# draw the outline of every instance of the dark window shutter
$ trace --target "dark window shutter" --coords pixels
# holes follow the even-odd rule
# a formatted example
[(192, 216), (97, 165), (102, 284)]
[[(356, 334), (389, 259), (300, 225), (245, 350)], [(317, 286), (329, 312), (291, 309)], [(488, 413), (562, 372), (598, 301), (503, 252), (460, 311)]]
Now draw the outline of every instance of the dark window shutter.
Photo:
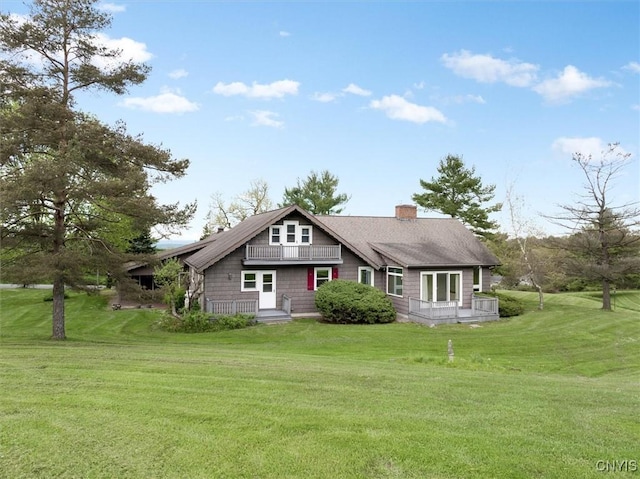
[(339, 277), (339, 272), (337, 267), (333, 267), (332, 270), (332, 279), (338, 279)]
[(307, 289), (312, 292), (315, 288), (314, 287), (315, 280), (314, 279), (314, 269), (312, 268), (308, 268), (307, 281)]

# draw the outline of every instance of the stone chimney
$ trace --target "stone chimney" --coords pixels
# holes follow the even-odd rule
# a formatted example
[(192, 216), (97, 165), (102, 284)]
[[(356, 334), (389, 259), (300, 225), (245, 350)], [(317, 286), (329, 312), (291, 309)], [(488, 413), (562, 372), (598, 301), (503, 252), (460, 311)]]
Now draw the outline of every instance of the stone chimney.
[(408, 205), (397, 205), (395, 208), (395, 217), (400, 220), (413, 220), (417, 219), (417, 205)]

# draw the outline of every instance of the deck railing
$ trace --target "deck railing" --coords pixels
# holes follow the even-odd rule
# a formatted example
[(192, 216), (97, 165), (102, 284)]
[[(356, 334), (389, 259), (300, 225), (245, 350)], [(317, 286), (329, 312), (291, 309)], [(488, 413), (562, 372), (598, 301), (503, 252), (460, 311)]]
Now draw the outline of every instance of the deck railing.
[(296, 261), (333, 260), (341, 260), (341, 245), (297, 245), (293, 246), (279, 245), (246, 245), (246, 251), (245, 260)]
[(216, 315), (225, 315), (248, 314), (257, 314), (258, 310), (258, 300), (213, 300), (206, 298), (206, 312)]
[(498, 314), (499, 312), (498, 298), (478, 296), (474, 295), (472, 297), (472, 307), (473, 315), (490, 314)]
[(439, 301), (437, 302), (425, 301), (413, 298), (409, 298), (409, 313), (429, 319), (437, 319), (454, 318), (458, 317), (458, 310), (459, 306), (457, 301)]

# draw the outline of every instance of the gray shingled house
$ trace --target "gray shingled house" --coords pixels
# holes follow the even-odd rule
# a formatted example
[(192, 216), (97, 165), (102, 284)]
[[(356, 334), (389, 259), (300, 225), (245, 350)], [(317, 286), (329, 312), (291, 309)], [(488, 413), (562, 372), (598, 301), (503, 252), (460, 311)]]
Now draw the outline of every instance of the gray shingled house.
[(446, 218), (418, 218), (416, 206), (398, 205), (394, 217), (328, 216), (313, 215), (295, 205), (250, 217), (231, 229), (208, 237), (206, 244), (184, 259), (190, 273), (192, 289), (197, 289), (203, 309), (218, 314), (241, 312), (255, 313), (260, 318), (286, 318), (315, 314), (314, 293), (322, 283), (338, 278), (366, 283), (382, 290), (391, 298), (399, 314), (418, 321), (433, 322), (497, 319), (497, 300), (477, 297), (474, 293), (488, 290), (490, 285), (490, 268), (500, 262), (459, 220)]

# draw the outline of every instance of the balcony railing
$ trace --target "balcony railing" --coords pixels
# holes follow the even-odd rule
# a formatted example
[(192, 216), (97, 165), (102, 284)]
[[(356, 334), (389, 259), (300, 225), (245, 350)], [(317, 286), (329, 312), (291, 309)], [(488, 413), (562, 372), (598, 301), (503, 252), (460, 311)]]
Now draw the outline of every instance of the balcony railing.
[(245, 261), (290, 261), (294, 262), (301, 261), (341, 261), (341, 245), (297, 245), (293, 246), (281, 245), (246, 245)]

